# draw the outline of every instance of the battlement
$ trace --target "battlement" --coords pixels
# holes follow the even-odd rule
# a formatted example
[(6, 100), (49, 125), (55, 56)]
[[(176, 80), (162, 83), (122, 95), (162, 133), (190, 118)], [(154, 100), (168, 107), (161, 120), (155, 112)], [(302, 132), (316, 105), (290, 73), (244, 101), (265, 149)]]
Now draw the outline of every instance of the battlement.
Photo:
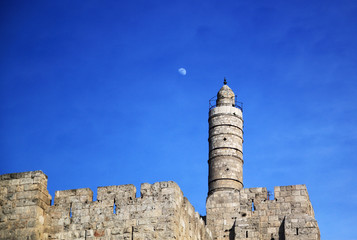
[(114, 205), (119, 206), (141, 204), (148, 201), (163, 201), (174, 200), (171, 202), (182, 201), (183, 194), (178, 185), (175, 182), (169, 181), (167, 182), (158, 182), (153, 184), (145, 183), (141, 184), (141, 196), (137, 197), (135, 196), (137, 191), (135, 186), (131, 184), (125, 185), (117, 185), (101, 187), (97, 187), (97, 200), (93, 202), (93, 194), (92, 189), (86, 188), (58, 191), (55, 192), (54, 205), (56, 207), (67, 207), (74, 204), (92, 204), (97, 202), (101, 204), (101, 206), (109, 206), (113, 207)]
[(176, 182), (158, 182), (153, 184), (143, 183), (140, 190), (141, 196), (136, 198), (136, 189), (134, 185), (122, 185), (101, 187), (97, 187), (97, 200), (93, 201), (93, 193), (91, 189), (85, 188), (59, 191), (55, 191), (54, 204), (50, 205), (51, 198), (47, 190), (47, 176), (41, 171), (0, 175), (0, 191), (1, 195), (0, 202), (1, 207), (0, 220), (0, 239), (25, 239), (29, 237), (33, 239), (92, 239), (96, 238), (115, 239), (182, 239), (186, 238), (195, 239), (211, 239), (211, 233), (205, 226), (204, 221), (185, 197)]
[(43, 177), (47, 179), (48, 177), (40, 170), (36, 170), (38, 171), (21, 172), (17, 173), (12, 173), (0, 175), (0, 180), (2, 181), (6, 180), (23, 179), (29, 178), (33, 179), (36, 177), (38, 177), (43, 178)]
[(274, 187), (274, 193), (275, 199), (277, 199), (279, 201), (309, 201), (309, 198), (307, 189), (305, 185), (304, 184), (302, 185), (296, 185), (284, 186), (280, 186)]
[[(245, 188), (238, 191), (232, 191), (228, 190), (218, 191), (208, 196), (206, 205), (207, 209), (208, 223), (209, 228), (216, 233), (216, 239), (228, 239), (233, 234), (236, 239), (244, 239), (248, 238), (253, 239), (283, 239), (283, 236), (290, 239), (300, 229), (300, 239), (306, 237), (318, 238), (319, 233), (313, 210), (308, 194), (307, 189), (305, 185), (292, 185), (288, 186), (278, 186), (274, 188), (274, 199), (269, 199), (267, 189), (263, 187), (253, 188)], [(299, 225), (295, 224), (298, 218)], [(224, 226), (223, 232), (221, 227)], [(308, 235), (301, 235), (304, 233)]]

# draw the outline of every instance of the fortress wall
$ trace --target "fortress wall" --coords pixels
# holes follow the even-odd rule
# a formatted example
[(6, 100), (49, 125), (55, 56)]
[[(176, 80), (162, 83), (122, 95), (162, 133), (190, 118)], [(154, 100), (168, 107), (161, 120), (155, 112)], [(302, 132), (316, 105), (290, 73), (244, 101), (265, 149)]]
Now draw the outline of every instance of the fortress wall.
[(294, 240), (298, 240), (302, 239), (307, 240), (313, 240), (320, 239), (320, 233), (316, 219), (312, 217), (305, 214), (294, 214), (287, 216), (285, 220), (284, 221), (284, 229), (285, 239)]
[[(136, 199), (136, 188), (132, 185), (111, 186), (105, 187), (99, 187), (97, 191), (97, 201), (92, 202), (92, 193), (90, 189), (81, 189), (62, 191), (57, 191), (55, 198), (55, 205), (50, 207), (49, 216), (51, 217), (49, 233), (48, 235), (49, 239), (95, 239), (99, 238), (108, 239), (141, 239), (146, 237), (151, 239), (164, 238), (169, 239), (173, 238), (174, 234), (170, 227), (173, 223), (174, 214), (174, 207), (178, 206), (178, 202), (183, 198), (181, 191), (174, 182), (164, 182), (152, 184), (142, 184), (142, 196)], [(69, 214), (72, 206), (72, 216)]]
[(47, 190), (47, 176), (40, 171), (4, 175), (0, 176), (0, 239), (53, 239), (62, 240), (75, 239), (125, 239), (129, 240), (154, 239), (179, 239), (210, 240), (211, 236), (202, 219), (185, 197), (177, 184), (173, 182), (160, 182), (152, 184), (145, 183), (141, 185), (141, 196), (136, 199), (136, 188), (132, 185), (98, 187), (97, 194), (97, 200), (93, 202), (93, 192), (87, 188), (59, 191), (55, 192), (54, 205), (50, 206), (50, 196)]
[[(64, 232), (70, 230), (71, 224), (83, 224), (84, 227), (88, 227), (90, 219), (89, 218), (89, 203), (91, 203), (93, 198), (93, 192), (88, 188), (81, 189), (77, 189), (61, 191), (56, 191), (55, 194), (54, 205), (50, 207), (46, 213), (47, 217), (46, 227), (45, 232), (47, 238), (54, 239), (59, 236), (55, 234), (57, 233)], [(77, 234), (76, 237), (80, 237)]]
[(47, 188), (47, 176), (41, 171), (35, 171), (33, 172), (26, 172), (1, 175), (0, 178), (0, 239), (43, 239), (43, 235), (45, 220), (45, 213), (50, 205), (51, 197), (48, 193)]
[[(236, 239), (258, 239), (293, 239), (292, 236), (296, 239), (319, 239), (319, 232), (316, 220), (315, 220), (311, 203), (305, 185), (293, 185), (289, 186), (280, 186), (274, 188), (274, 200), (267, 200), (267, 192), (265, 188), (243, 189), (241, 196), (240, 203), (244, 206), (240, 209), (249, 209), (252, 211), (247, 211), (247, 217), (243, 217), (237, 220), (235, 229), (236, 233)], [(300, 222), (300, 235), (296, 235), (295, 221)], [(254, 202), (254, 207), (252, 207), (252, 199)], [(306, 223), (308, 227), (302, 227)], [(308, 235), (312, 232), (312, 236)], [(291, 224), (293, 220), (294, 224)]]
[(50, 218), (48, 232), (49, 239), (152, 239), (208, 239), (209, 235), (202, 220), (194, 210), (191, 204), (184, 198), (180, 189), (176, 183), (172, 182), (159, 182), (152, 184), (145, 183), (141, 185), (141, 197), (136, 198), (136, 188), (132, 185), (111, 186), (98, 188), (97, 201), (92, 202), (92, 193), (90, 189), (81, 189), (62, 191), (57, 191), (55, 198), (55, 205), (50, 208), (49, 214)]
[(289, 186), (285, 186), (275, 187), (274, 190), (274, 195), (277, 200), (277, 202), (288, 203), (291, 205), (290, 207), (292, 215), (293, 214), (307, 214), (310, 216), (314, 217), (314, 213), (311, 202), (310, 201), (307, 189), (305, 185), (293, 185)]
[(241, 210), (240, 199), (240, 192), (237, 190), (227, 190), (225, 191), (218, 191), (214, 192), (207, 197), (206, 206), (207, 220), (207, 227), (212, 231), (213, 239), (231, 239), (232, 233), (234, 230), (234, 226), (235, 220), (239, 215)]
[(205, 223), (197, 211), (196, 213), (194, 208), (188, 200), (189, 199), (185, 198), (183, 200), (183, 204), (178, 213), (179, 217), (175, 219), (175, 225), (179, 226), (177, 230), (178, 234), (177, 240), (178, 239), (190, 239), (194, 240), (203, 239), (212, 239), (212, 235), (210, 231), (206, 228)]
[(136, 188), (132, 185), (127, 185), (99, 187), (97, 191), (97, 200), (93, 202), (93, 192), (87, 188), (61, 191), (55, 193), (54, 205), (50, 206), (51, 197), (47, 190), (47, 176), (40, 171), (0, 175), (0, 239), (129, 239), (192, 239), (196, 240), (217, 239), (306, 239), (310, 240), (321, 238), (318, 227), (305, 185), (299, 185), (275, 187), (275, 199), (267, 200), (267, 188), (248, 188), (240, 190), (226, 190), (213, 192), (207, 199), (207, 229), (202, 219), (182, 193), (177, 184), (173, 182), (160, 182), (152, 184), (145, 183), (141, 185), (141, 196), (136, 199)]
[[(296, 239), (318, 239), (319, 233), (317, 223), (314, 217), (313, 211), (305, 185), (294, 185), (290, 186), (285, 186), (275, 187), (274, 192), (274, 199), (268, 200), (268, 192), (266, 188), (245, 188), (238, 192), (230, 190), (224, 191), (218, 191), (210, 195), (207, 199), (207, 225), (212, 230), (214, 239), (224, 239), (228, 240), (235, 239), (284, 239), (292, 236)], [(299, 228), (299, 238), (296, 235), (296, 228)]]
[(256, 188), (247, 188), (243, 189), (240, 193), (240, 210), (235, 221), (234, 227), (234, 231), (235, 239), (260, 239), (261, 233), (261, 224), (260, 219), (263, 212), (258, 212), (259, 204), (267, 202), (267, 196), (268, 192), (266, 188), (260, 187)]

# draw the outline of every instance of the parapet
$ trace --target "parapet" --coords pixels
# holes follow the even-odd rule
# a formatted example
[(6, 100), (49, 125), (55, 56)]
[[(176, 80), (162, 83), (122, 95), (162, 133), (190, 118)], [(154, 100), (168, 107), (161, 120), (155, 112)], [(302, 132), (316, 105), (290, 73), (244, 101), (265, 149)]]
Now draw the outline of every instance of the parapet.
[(270, 199), (267, 189), (262, 187), (254, 188), (245, 188), (239, 191), (225, 191), (215, 192), (208, 196), (206, 205), (207, 213), (207, 223), (213, 234), (218, 239), (230, 239), (231, 236), (235, 236), (235, 239), (319, 239), (319, 231), (307, 190), (306, 185), (293, 185), (289, 186), (278, 186), (274, 188), (274, 198)]
[(93, 193), (91, 189), (87, 188), (84, 188), (80, 189), (75, 189), (69, 190), (57, 191), (55, 192), (54, 205), (57, 206), (63, 205), (63, 204), (80, 202), (81, 203), (88, 203), (93, 201)]
[(0, 175), (0, 180), (2, 181), (6, 180), (23, 179), (30, 179), (28, 178), (34, 179), (35, 177), (44, 178), (47, 180), (48, 177), (40, 170), (38, 170), (36, 171), (23, 172), (17, 173), (12, 173)]
[(140, 190), (140, 196), (136, 198), (136, 189), (134, 185), (125, 185), (98, 187), (97, 192), (97, 200), (93, 201), (93, 193), (91, 189), (85, 188), (60, 191), (55, 191), (54, 205), (50, 205), (50, 196), (47, 190), (47, 176), (42, 171), (8, 174), (0, 176), (1, 195), (0, 204), (2, 211), (0, 215), (0, 239), (27, 239), (26, 237), (33, 239), (92, 239), (97, 237), (105, 239), (211, 239), (211, 236), (202, 219), (185, 197), (176, 182), (158, 182), (153, 184), (143, 183)]
[(278, 186), (274, 187), (274, 199), (270, 199), (268, 196), (268, 192), (266, 188), (246, 188), (241, 191), (240, 198), (240, 203), (243, 204), (245, 203), (253, 207), (255, 211), (263, 210), (267, 210), (267, 213), (259, 213), (260, 215), (264, 214), (271, 215), (271, 214), (278, 215), (301, 214), (307, 214), (310, 216), (314, 217), (314, 213), (308, 194), (307, 189), (305, 185), (290, 185), (288, 186)]
[(280, 200), (281, 201), (288, 201), (286, 202), (295, 201), (309, 201), (309, 198), (306, 186), (304, 184), (302, 185), (296, 185), (284, 186), (280, 186), (274, 187), (274, 194), (275, 198)]

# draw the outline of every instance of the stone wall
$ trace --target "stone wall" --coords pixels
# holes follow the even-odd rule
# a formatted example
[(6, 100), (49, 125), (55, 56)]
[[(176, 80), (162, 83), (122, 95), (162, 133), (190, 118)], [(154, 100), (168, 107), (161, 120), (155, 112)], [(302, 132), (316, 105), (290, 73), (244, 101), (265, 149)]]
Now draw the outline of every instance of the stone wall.
[(145, 183), (141, 185), (141, 196), (136, 199), (136, 188), (132, 185), (127, 185), (99, 187), (97, 191), (97, 200), (93, 202), (93, 192), (87, 188), (61, 191), (55, 192), (54, 205), (50, 206), (50, 196), (47, 191), (47, 177), (41, 171), (1, 175), (1, 190), (0, 239), (129, 239), (139, 240), (144, 239), (195, 239), (210, 240), (211, 236), (202, 219), (185, 197), (176, 183), (172, 182), (162, 182), (151, 184)]
[(50, 204), (51, 198), (47, 190), (47, 176), (40, 171), (9, 174), (0, 176), (0, 239), (101, 239), (125, 239), (129, 240), (154, 239), (200, 239), (204, 240), (215, 239), (281, 239), (303, 239), (312, 240), (320, 239), (319, 230), (305, 185), (299, 185), (275, 187), (273, 200), (267, 200), (267, 188), (248, 188), (240, 190), (222, 191), (213, 192), (207, 199), (207, 228), (202, 219), (182, 193), (177, 184), (173, 182), (162, 182), (151, 184), (145, 183), (141, 185), (141, 196), (137, 198), (135, 185), (126, 185), (102, 187), (97, 188), (97, 200), (93, 202), (93, 192), (87, 188), (61, 191), (55, 192), (54, 205)]
[(274, 200), (268, 200), (268, 193), (266, 188), (247, 188), (240, 191), (224, 191), (216, 192), (208, 197), (207, 202), (207, 225), (212, 231), (214, 239), (265, 239), (269, 240), (274, 239), (320, 239), (319, 229), (315, 219), (313, 209), (305, 185), (295, 185), (289, 186), (274, 187)]
[(0, 239), (5, 239), (9, 240), (16, 239), (44, 239), (44, 233), (46, 213), (50, 204), (51, 198), (47, 190), (47, 176), (40, 171), (35, 171), (33, 172), (17, 173), (2, 175), (0, 177)]
[(234, 232), (234, 223), (238, 213), (240, 212), (240, 205), (239, 201), (240, 197), (240, 192), (237, 190), (232, 190), (230, 191), (218, 191), (214, 192), (207, 197), (206, 206), (206, 215), (207, 226), (212, 232), (214, 239), (231, 239)]

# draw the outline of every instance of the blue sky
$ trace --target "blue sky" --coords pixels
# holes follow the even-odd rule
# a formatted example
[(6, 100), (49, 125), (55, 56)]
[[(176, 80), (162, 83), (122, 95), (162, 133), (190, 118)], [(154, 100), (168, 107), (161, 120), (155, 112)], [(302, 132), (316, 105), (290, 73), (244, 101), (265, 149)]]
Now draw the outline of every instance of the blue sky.
[[(306, 183), (323, 239), (357, 239), (357, 234), (352, 227), (357, 219), (356, 165), (357, 147), (357, 1), (332, 1), (132, 1), (1, 1), (0, 8), (0, 174), (36, 170), (43, 170), (49, 177), (48, 186), (51, 196), (57, 190), (90, 187), (95, 193), (98, 186), (133, 184), (139, 189), (141, 183), (173, 180), (177, 182), (197, 211), (204, 215), (208, 172), (208, 100), (216, 94), (226, 76), (229, 85), (244, 104), (244, 187), (266, 187), (272, 191), (274, 186)], [(188, 71), (184, 77), (177, 72), (182, 67)]]

